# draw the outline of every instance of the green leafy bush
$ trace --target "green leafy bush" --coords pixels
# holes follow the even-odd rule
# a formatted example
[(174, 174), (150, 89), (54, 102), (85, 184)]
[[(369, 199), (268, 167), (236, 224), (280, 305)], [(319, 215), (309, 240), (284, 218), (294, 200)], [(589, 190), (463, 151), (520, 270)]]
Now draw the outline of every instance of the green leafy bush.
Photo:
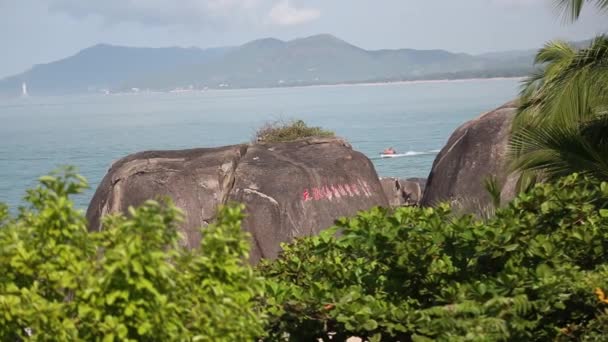
[(538, 184), (531, 192), (521, 195), (505, 208), (497, 210), (494, 218), (482, 221), (469, 216), (454, 217), (446, 205), (435, 208), (401, 208), (390, 214), (382, 209), (375, 209), (338, 222), (336, 226), (317, 237), (305, 238), (285, 247), (279, 260), (262, 264), (260, 270), (267, 279), (267, 303), (271, 317), (268, 330), (277, 340), (288, 335), (293, 340), (309, 341), (317, 338), (342, 340), (350, 336), (359, 336), (371, 341), (387, 340), (412, 341), (491, 341), (604, 340), (608, 333), (608, 305), (602, 291), (608, 290), (608, 184), (573, 175), (554, 185)]
[(539, 184), (487, 219), (454, 215), (446, 205), (434, 208), (401, 208), (391, 213), (379, 208), (342, 220), (319, 236), (300, 239), (285, 248), (279, 260), (263, 262), (256, 270), (245, 264), (249, 250), (247, 234), (241, 230), (242, 206), (222, 208), (215, 224), (205, 228), (199, 249), (190, 251), (181, 246), (177, 227), (183, 215), (169, 201), (150, 201), (126, 215), (106, 216), (101, 232), (87, 232), (84, 215), (75, 209), (68, 197), (83, 190), (87, 183), (69, 169), (65, 174), (42, 177), (40, 186), (26, 194), (28, 205), (13, 218), (5, 205), (0, 205), (0, 341), (34, 340), (39, 341), (164, 341), (185, 340), (208, 341), (286, 341), (343, 340), (355, 335), (370, 341), (548, 341), (604, 341), (608, 331), (608, 184), (573, 174), (555, 184)]
[(293, 141), (301, 138), (312, 137), (332, 137), (335, 135), (332, 131), (325, 130), (319, 127), (311, 127), (301, 120), (286, 122), (279, 121), (266, 124), (256, 132), (255, 139), (256, 142), (282, 142)]
[(114, 215), (105, 218), (102, 232), (88, 233), (82, 213), (75, 210), (69, 196), (81, 192), (86, 186), (86, 181), (69, 170), (65, 174), (42, 177), (38, 188), (29, 191), (26, 197), (29, 207), (22, 209), (16, 218), (10, 218), (6, 206), (0, 206), (0, 341), (29, 340), (52, 341), (163, 341), (186, 340), (209, 341), (246, 341), (262, 335), (263, 316), (257, 304), (262, 288), (261, 281), (243, 261), (249, 251), (246, 234), (240, 230), (241, 207), (222, 209), (216, 224), (206, 228), (199, 250), (189, 251), (179, 245), (177, 226), (181, 219), (181, 212), (169, 202), (148, 202), (139, 209), (131, 209), (129, 217)]

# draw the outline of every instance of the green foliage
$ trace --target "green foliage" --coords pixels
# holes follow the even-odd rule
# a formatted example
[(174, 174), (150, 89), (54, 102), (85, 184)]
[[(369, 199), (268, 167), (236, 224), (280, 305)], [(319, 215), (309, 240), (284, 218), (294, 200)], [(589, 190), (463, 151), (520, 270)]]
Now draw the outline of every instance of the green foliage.
[(183, 214), (168, 201), (150, 201), (126, 215), (106, 216), (101, 232), (87, 232), (84, 216), (74, 208), (68, 197), (85, 189), (87, 183), (70, 169), (63, 173), (40, 178), (40, 185), (26, 194), (29, 205), (12, 218), (5, 206), (0, 206), (0, 340), (71, 341), (162, 341), (185, 340), (208, 341), (284, 341), (343, 340), (356, 335), (370, 341), (501, 341), (603, 341), (608, 330), (608, 183), (574, 174), (554, 184), (538, 184), (487, 219), (454, 215), (446, 205), (435, 208), (401, 208), (392, 213), (378, 208), (339, 220), (336, 225), (317, 236), (300, 239), (285, 247), (278, 261), (265, 261), (255, 270), (245, 263), (249, 252), (248, 235), (241, 228), (243, 206), (221, 207), (216, 223), (204, 229), (199, 248), (191, 251), (180, 245), (178, 227)]
[(608, 75), (605, 66), (608, 61), (608, 37), (602, 36), (595, 39), (589, 48), (576, 50), (564, 43), (550, 43), (538, 53), (537, 62), (543, 64), (541, 71), (528, 79), (522, 92), (521, 103), (514, 125), (514, 130), (510, 145), (510, 153), (513, 158), (513, 167), (527, 173), (542, 171), (545, 177), (553, 180), (574, 172), (584, 173), (603, 179), (608, 179), (608, 141), (604, 133), (608, 125), (608, 105), (606, 101), (608, 88)]
[(286, 122), (279, 121), (266, 124), (256, 132), (255, 140), (258, 142), (282, 142), (293, 141), (301, 138), (312, 137), (332, 137), (335, 135), (333, 132), (325, 130), (319, 127), (313, 127), (307, 126), (305, 122), (301, 120)]
[(212, 341), (242, 341), (261, 336), (264, 318), (257, 304), (262, 288), (262, 282), (243, 261), (249, 251), (246, 234), (240, 230), (242, 207), (220, 209), (217, 223), (206, 228), (199, 250), (189, 251), (180, 246), (177, 226), (181, 219), (182, 213), (168, 201), (148, 201), (139, 209), (130, 209), (129, 217), (118, 215), (105, 217), (102, 231), (89, 233), (82, 213), (75, 210), (69, 196), (79, 193), (87, 186), (84, 180), (69, 169), (64, 174), (42, 177), (37, 188), (29, 191), (26, 197), (29, 207), (21, 209), (17, 218), (11, 219), (5, 206), (0, 206), (0, 340), (75, 341), (162, 341), (185, 340)]
[(484, 180), (484, 187), (486, 191), (490, 196), (491, 197), (494, 208), (498, 208), (501, 204), (501, 200), (502, 188), (496, 177), (489, 177)]
[(260, 270), (267, 279), (267, 303), (270, 316), (269, 332), (273, 338), (305, 341), (332, 336), (339, 340), (355, 335), (371, 341), (388, 340), (413, 341), (480, 341), (499, 340), (522, 341), (571, 340), (601, 340), (608, 330), (607, 300), (601, 298), (595, 289), (608, 291), (608, 184), (573, 175), (555, 184), (539, 184), (496, 213), (495, 217), (481, 221), (470, 216), (454, 217), (446, 205), (435, 208), (400, 208), (392, 214), (382, 209), (375, 209), (338, 222), (336, 226), (316, 237), (305, 238), (285, 247), (278, 261), (261, 264)]
[(562, 12), (565, 17), (573, 21), (578, 19), (581, 13), (583, 6), (587, 3), (594, 3), (599, 9), (604, 10), (608, 9), (608, 0), (555, 0), (558, 7)]
[[(608, 140), (605, 136), (608, 119), (608, 37), (602, 34), (594, 39), (588, 47), (577, 49), (568, 43), (560, 41), (547, 43), (538, 53), (535, 62), (540, 68), (524, 82), (521, 94), (519, 111), (514, 121), (513, 134), (510, 144), (510, 154), (513, 160), (513, 168), (523, 172), (528, 180), (541, 173), (545, 179), (554, 180), (574, 172), (591, 175), (603, 180), (608, 180)], [(557, 5), (573, 19), (577, 19), (584, 4), (594, 2), (599, 8), (608, 9), (608, 1), (558, 0)]]

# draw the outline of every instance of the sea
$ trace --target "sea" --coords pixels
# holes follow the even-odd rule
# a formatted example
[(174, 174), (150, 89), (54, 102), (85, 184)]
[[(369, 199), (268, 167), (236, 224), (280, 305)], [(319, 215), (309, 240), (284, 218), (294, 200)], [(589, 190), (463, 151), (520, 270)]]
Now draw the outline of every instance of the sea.
[[(257, 128), (268, 122), (301, 119), (311, 125), (333, 130), (372, 160), (380, 176), (411, 177), (427, 177), (435, 157), (455, 129), (463, 123), (499, 106), (516, 97), (521, 79), (484, 79), (480, 80), (438, 81), (259, 89), (194, 91), (175, 93), (147, 93), (40, 97), (34, 95), (22, 98), (0, 100), (0, 202), (7, 203), (12, 211), (22, 204), (26, 189), (36, 186), (38, 178), (64, 165), (73, 165), (89, 181), (90, 189), (74, 199), (78, 208), (85, 209), (97, 186), (113, 161), (132, 153), (147, 150), (166, 150), (221, 146), (252, 141)], [(381, 159), (379, 152), (392, 146), (402, 157)], [(30, 85), (30, 93), (35, 94), (35, 85)]]

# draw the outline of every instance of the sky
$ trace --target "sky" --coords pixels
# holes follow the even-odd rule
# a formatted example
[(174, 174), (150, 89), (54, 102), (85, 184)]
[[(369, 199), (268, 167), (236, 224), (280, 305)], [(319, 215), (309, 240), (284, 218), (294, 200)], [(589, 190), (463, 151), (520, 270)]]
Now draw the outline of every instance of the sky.
[(327, 32), (365, 49), (400, 48), (437, 49), (470, 53), (539, 48), (544, 42), (555, 39), (580, 40), (608, 31), (608, 13), (600, 13), (592, 6), (588, 6), (579, 21), (573, 24), (564, 20), (554, 7), (555, 0), (0, 0), (0, 41), (3, 45), (0, 54), (0, 78), (21, 72), (35, 64), (46, 63), (72, 55), (85, 48), (100, 43), (147, 47), (184, 46), (210, 47), (239, 45), (254, 39), (273, 37), (286, 40)]

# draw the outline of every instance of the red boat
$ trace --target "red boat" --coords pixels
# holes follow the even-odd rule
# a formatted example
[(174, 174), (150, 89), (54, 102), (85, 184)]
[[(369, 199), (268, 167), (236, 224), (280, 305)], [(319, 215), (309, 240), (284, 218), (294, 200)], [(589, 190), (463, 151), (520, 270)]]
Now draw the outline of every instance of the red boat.
[(396, 154), (396, 151), (391, 147), (389, 148), (384, 150), (381, 154), (384, 155), (392, 155)]

